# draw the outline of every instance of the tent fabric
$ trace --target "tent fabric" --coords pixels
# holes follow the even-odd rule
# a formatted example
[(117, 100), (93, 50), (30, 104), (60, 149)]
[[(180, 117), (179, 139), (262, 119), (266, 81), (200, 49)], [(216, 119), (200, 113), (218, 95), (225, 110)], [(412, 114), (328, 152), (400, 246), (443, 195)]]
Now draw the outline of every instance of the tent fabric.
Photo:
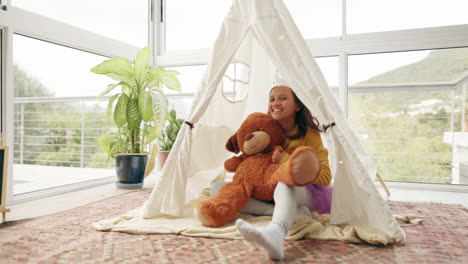
[[(266, 112), (269, 92), (278, 76), (290, 86), (321, 124), (337, 124), (325, 133), (325, 144), (329, 151), (334, 184), (334, 190), (330, 220), (331, 224), (350, 224), (360, 227), (380, 230), (397, 243), (405, 243), (405, 234), (396, 221), (389, 208), (376, 189), (374, 178), (376, 174), (376, 169), (368, 154), (364, 150), (331, 92), (316, 62), (283, 2), (279, 0), (234, 0), (231, 8), (223, 23), (218, 37), (215, 42), (210, 60), (195, 97), (190, 114), (186, 120), (195, 125), (192, 130), (188, 125), (182, 128), (160, 176), (149, 198), (142, 207), (142, 218), (153, 218), (165, 215), (176, 216), (183, 216), (185, 207), (197, 198), (200, 193), (223, 171), (223, 162), (231, 155), (224, 148), (225, 142), (236, 130), (247, 115), (253, 112)], [(224, 76), (227, 68), (239, 61), (245, 66), (243, 76), (249, 76), (246, 98), (240, 102), (233, 103), (228, 100), (223, 92), (227, 88)]]

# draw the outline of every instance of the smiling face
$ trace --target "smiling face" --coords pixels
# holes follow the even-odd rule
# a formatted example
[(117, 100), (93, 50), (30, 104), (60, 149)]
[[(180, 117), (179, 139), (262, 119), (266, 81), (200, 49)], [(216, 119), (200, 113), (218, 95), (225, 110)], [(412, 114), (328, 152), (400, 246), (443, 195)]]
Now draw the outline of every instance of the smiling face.
[(296, 112), (300, 110), (300, 107), (295, 103), (294, 96), (291, 89), (287, 87), (283, 86), (277, 86), (272, 89), (270, 93), (269, 100), (269, 112), (271, 116), (275, 119), (280, 121), (283, 120), (294, 120)]

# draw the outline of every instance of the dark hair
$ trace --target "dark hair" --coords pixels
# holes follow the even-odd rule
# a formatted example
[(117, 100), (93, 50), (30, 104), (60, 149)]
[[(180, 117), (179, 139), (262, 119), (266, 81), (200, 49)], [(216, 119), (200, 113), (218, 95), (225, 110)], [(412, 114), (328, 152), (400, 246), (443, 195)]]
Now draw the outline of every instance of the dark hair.
[[(306, 135), (308, 128), (311, 128), (319, 132), (323, 132), (322, 131), (320, 127), (320, 124), (317, 118), (313, 116), (309, 110), (302, 102), (297, 96), (294, 91), (290, 88), (291, 92), (292, 92), (295, 104), (301, 109), (295, 113), (295, 121), (298, 126), (298, 132), (295, 134), (290, 136), (288, 135), (288, 139), (296, 139), (304, 137)], [(272, 88), (273, 90), (276, 86)], [(269, 114), (269, 109), (268, 112)]]
[(320, 124), (317, 118), (313, 116), (312, 115), (310, 111), (302, 102), (297, 96), (293, 90), (291, 88), (291, 91), (293, 95), (295, 103), (300, 107), (300, 110), (296, 112), (295, 117), (295, 121), (298, 126), (298, 132), (294, 135), (288, 136), (289, 139), (296, 139), (301, 138), (305, 136), (309, 127), (319, 132), (323, 132), (320, 128)]

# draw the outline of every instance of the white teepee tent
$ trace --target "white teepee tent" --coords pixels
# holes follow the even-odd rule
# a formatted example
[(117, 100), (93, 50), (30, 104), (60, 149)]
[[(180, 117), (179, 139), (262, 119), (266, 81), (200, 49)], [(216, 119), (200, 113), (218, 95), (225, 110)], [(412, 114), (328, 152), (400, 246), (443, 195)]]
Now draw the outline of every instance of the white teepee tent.
[[(335, 224), (346, 223), (362, 227), (378, 229), (397, 242), (404, 243), (405, 234), (395, 220), (387, 205), (378, 192), (373, 180), (377, 172), (372, 162), (359, 143), (358, 139), (350, 127), (347, 120), (329, 89), (314, 59), (282, 0), (234, 0), (213, 48), (211, 59), (194, 100), (191, 112), (187, 120), (193, 127), (186, 125), (182, 128), (162, 173), (148, 200), (143, 206), (143, 217), (150, 218), (164, 215), (183, 216), (184, 206), (194, 199), (217, 176), (223, 171), (223, 163), (230, 155), (224, 148), (225, 143), (248, 114), (255, 111), (266, 112), (269, 92), (278, 72), (322, 124), (337, 123), (334, 127), (326, 132), (326, 144), (329, 150), (334, 183), (334, 192), (332, 202), (331, 222)], [(237, 86), (236, 96), (245, 96), (242, 101), (233, 103), (222, 93), (226, 86), (225, 72), (233, 66), (243, 66), (236, 72)]]

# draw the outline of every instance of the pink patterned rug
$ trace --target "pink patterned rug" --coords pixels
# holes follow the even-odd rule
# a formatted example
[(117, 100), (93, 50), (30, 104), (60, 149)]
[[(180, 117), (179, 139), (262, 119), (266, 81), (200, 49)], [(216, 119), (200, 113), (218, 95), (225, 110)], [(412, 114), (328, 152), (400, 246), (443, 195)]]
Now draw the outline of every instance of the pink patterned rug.
[[(122, 214), (141, 205), (149, 197), (150, 190), (143, 189), (96, 202), (63, 212), (27, 220), (7, 222), (0, 225), (0, 263), (147, 263), (272, 263), (257, 246), (243, 240), (236, 240), (154, 234), (150, 235), (134, 235), (123, 233), (95, 231), (91, 223)], [(404, 227), (407, 235), (407, 244), (403, 246), (394, 246), (378, 247), (365, 244), (348, 244), (337, 241), (303, 240), (286, 242), (285, 247), (286, 258), (284, 263), (413, 263), (417, 264), (428, 263), (468, 263), (468, 210), (460, 205), (390, 202), (390, 207), (395, 214), (414, 213), (425, 220), (422, 224)]]

